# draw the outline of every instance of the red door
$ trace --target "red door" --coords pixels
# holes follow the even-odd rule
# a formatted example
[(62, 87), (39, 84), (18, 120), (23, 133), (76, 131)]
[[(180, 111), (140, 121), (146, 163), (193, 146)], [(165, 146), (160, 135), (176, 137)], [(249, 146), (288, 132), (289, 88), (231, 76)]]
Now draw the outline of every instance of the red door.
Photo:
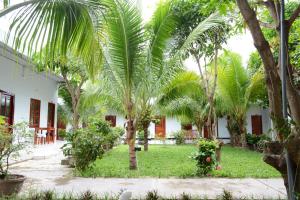
[(261, 135), (263, 133), (262, 124), (262, 116), (260, 115), (253, 115), (251, 116), (252, 130), (252, 134), (259, 135)]
[(165, 138), (166, 134), (166, 118), (164, 117), (160, 117), (160, 122), (156, 124), (155, 125), (155, 136), (158, 138)]
[(5, 92), (0, 91), (0, 98), (1, 102), (0, 111), (0, 115), (5, 117), (6, 121), (8, 125), (13, 125), (13, 121), (14, 115), (13, 117), (14, 111), (14, 96), (11, 95)]
[(55, 113), (55, 104), (51, 103), (48, 103), (48, 113), (47, 128), (49, 128), (52, 130), (50, 131), (49, 132), (49, 139), (52, 143), (53, 142), (55, 137), (54, 133), (55, 133), (54, 129)]

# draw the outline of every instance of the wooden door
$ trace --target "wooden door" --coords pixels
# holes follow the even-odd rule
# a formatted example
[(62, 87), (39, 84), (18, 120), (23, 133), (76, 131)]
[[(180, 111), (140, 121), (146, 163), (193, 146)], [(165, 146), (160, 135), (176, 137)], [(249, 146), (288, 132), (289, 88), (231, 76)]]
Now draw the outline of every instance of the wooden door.
[(260, 115), (252, 115), (251, 118), (252, 130), (252, 134), (259, 135), (261, 135), (263, 133), (262, 120), (262, 116)]
[(54, 142), (55, 138), (54, 121), (55, 123), (55, 104), (51, 103), (48, 103), (48, 116), (47, 123), (48, 133), (47, 138), (49, 143), (50, 140), (50, 142)]
[(160, 121), (160, 122), (155, 124), (155, 137), (158, 138), (165, 138), (166, 136), (166, 119), (163, 115), (163, 117), (159, 117)]
[(105, 115), (105, 120), (110, 123), (111, 128), (112, 127), (116, 127), (116, 116), (114, 115), (107, 115), (106, 117)]
[(39, 128), (40, 126), (40, 111), (41, 101), (36, 99), (31, 99), (30, 104), (30, 115), (29, 126), (32, 128)]
[(0, 90), (0, 101), (1, 105), (0, 106), (0, 115), (5, 117), (7, 125), (13, 125), (14, 111), (14, 96), (9, 94), (5, 92), (1, 92)]
[(55, 116), (55, 104), (51, 103), (48, 103), (48, 114), (47, 127), (54, 128)]

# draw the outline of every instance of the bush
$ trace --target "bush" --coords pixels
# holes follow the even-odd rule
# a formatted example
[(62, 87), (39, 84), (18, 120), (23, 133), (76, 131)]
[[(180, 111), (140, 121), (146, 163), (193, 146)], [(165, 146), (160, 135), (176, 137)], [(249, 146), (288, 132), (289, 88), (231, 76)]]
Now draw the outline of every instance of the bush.
[(103, 148), (107, 150), (111, 149), (116, 143), (118, 139), (119, 139), (121, 134), (124, 134), (124, 130), (123, 128), (122, 132), (120, 128), (111, 128), (109, 123), (105, 121), (101, 120), (94, 120), (91, 124), (89, 128), (91, 132), (93, 132), (102, 136), (103, 140)]
[(89, 129), (80, 129), (75, 132), (76, 136), (73, 141), (72, 155), (74, 156), (75, 162), (75, 167), (79, 170), (81, 171), (87, 169), (85, 168), (89, 168), (91, 163), (95, 161), (97, 158), (101, 158), (102, 157), (104, 153), (103, 144), (104, 141), (101, 133), (93, 132), (89, 131)]
[(271, 141), (271, 138), (265, 134), (259, 135), (252, 134), (248, 133), (246, 137), (247, 143), (253, 150), (256, 150), (262, 152), (266, 142), (269, 141)]
[(178, 131), (173, 134), (174, 137), (176, 142), (176, 145), (184, 144), (185, 142), (185, 135), (184, 131), (180, 130), (182, 131)]
[(201, 176), (206, 175), (215, 168), (217, 164), (216, 157), (216, 150), (218, 146), (218, 144), (216, 141), (204, 139), (200, 139), (198, 143), (198, 151), (193, 154), (192, 157), (197, 163), (197, 174)]
[(68, 134), (66, 131), (67, 130), (62, 129), (58, 129), (58, 135), (61, 139), (65, 139)]

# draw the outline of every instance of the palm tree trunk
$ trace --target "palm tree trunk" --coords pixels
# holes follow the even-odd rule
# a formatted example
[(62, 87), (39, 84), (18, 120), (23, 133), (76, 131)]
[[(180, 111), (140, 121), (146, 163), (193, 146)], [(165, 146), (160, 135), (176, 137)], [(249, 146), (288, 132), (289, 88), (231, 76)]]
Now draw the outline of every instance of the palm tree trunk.
[(144, 133), (144, 151), (148, 151), (148, 125), (146, 124), (143, 125), (144, 131), (143, 129)]
[(129, 169), (132, 170), (136, 170), (137, 168), (136, 154), (135, 147), (135, 129), (133, 121), (131, 115), (128, 115), (128, 126), (127, 124), (128, 130), (128, 136), (129, 154)]
[(245, 148), (247, 147), (247, 143), (246, 138), (247, 131), (246, 130), (244, 117), (242, 117), (242, 118), (238, 120), (238, 122), (240, 133), (240, 142), (242, 147)]

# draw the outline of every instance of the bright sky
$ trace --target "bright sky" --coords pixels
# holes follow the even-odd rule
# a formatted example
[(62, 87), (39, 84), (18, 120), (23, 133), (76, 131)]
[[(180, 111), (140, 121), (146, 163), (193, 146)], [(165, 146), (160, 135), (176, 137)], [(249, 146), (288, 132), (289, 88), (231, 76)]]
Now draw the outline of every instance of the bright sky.
[[(251, 35), (247, 30), (246, 32), (240, 35), (236, 35), (229, 39), (226, 45), (223, 46), (223, 48), (238, 53), (242, 56), (244, 66), (246, 66), (249, 58), (250, 53), (254, 51), (255, 49)], [(159, 0), (135, 0), (140, 8), (141, 8), (141, 12), (146, 23), (146, 21), (148, 21), (151, 17), (156, 7), (157, 2), (159, 2)], [(7, 31), (9, 24), (7, 18), (5, 19), (0, 19), (0, 37), (2, 40), (3, 36), (3, 32)], [(188, 59), (187, 61), (186, 59), (185, 65), (188, 69), (194, 71), (198, 73), (198, 72), (196, 64), (192, 59)], [(19, 3), (20, 2), (25, 1), (23, 0), (11, 0), (11, 4)], [(3, 1), (4, 0), (0, 0), (0, 10), (2, 9)]]

